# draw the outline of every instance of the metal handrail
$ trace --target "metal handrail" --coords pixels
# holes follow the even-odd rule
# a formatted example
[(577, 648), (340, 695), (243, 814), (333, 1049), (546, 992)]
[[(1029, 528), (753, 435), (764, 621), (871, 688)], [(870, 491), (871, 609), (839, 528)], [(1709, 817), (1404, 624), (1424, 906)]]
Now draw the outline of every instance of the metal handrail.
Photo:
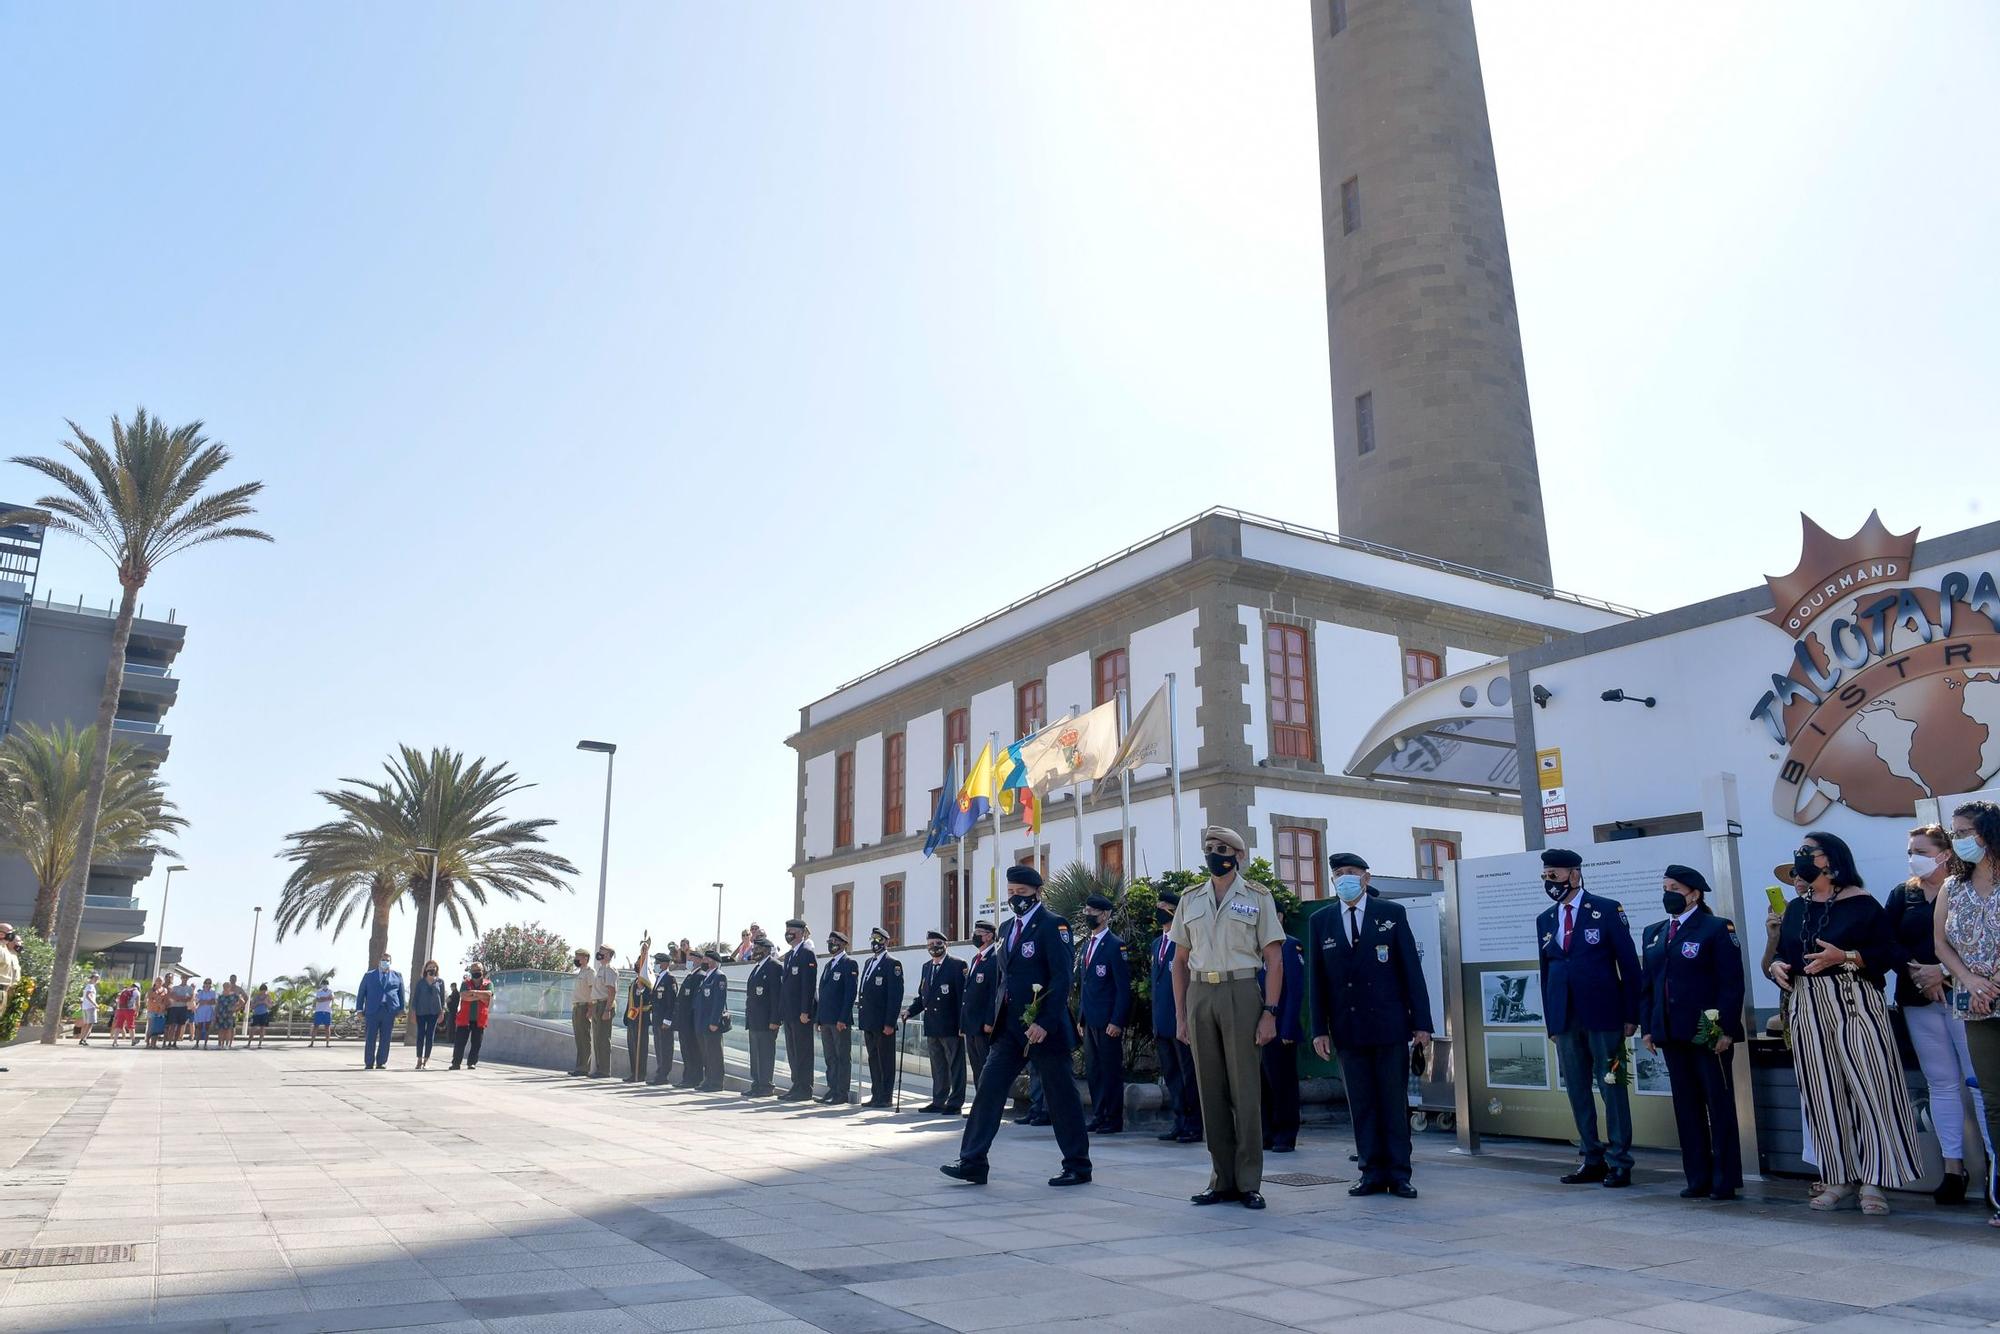
[[(60, 602), (55, 599), (52, 591), (44, 590), (32, 603), (49, 609), (107, 618), (116, 618), (117, 612), (115, 600), (108, 600), (105, 606), (101, 609), (94, 605), (86, 605), (82, 594), (72, 603), (66, 599)], [(177, 624), (177, 608), (170, 608), (165, 621), (169, 624)], [(135, 610), (135, 620), (147, 620), (144, 604), (140, 604)]]

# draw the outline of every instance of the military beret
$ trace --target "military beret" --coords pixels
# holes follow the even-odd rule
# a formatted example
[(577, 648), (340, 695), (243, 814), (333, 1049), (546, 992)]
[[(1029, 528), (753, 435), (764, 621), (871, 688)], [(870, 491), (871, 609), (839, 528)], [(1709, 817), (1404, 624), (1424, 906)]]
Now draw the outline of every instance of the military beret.
[(1665, 869), (1665, 878), (1673, 881), (1687, 888), (1697, 890), (1705, 896), (1711, 892), (1709, 884), (1701, 873), (1693, 868), (1677, 864), (1670, 864)]
[(888, 934), (879, 926), (871, 927), (870, 936), (871, 940), (877, 939), (888, 940)]
[(846, 934), (836, 929), (831, 929), (826, 936), (829, 942), (837, 941), (843, 944), (848, 943), (848, 938)]
[(1559, 869), (1579, 869), (1584, 864), (1580, 854), (1572, 850), (1560, 848), (1545, 849), (1541, 854), (1541, 861), (1544, 868)]
[(1208, 826), (1203, 829), (1200, 840), (1204, 846), (1211, 842), (1218, 842), (1234, 848), (1239, 855), (1247, 855), (1247, 845), (1242, 836), (1235, 831), (1221, 826)]
[(801, 930), (807, 930), (807, 924), (804, 920), (797, 918), (787, 919), (784, 925), (788, 928), (793, 928)]
[(1160, 905), (1172, 907), (1177, 905), (1180, 900), (1180, 895), (1176, 892), (1170, 890), (1161, 892), (1157, 897), (1157, 901)]
[(707, 949), (702, 952), (702, 957), (719, 963), (722, 962), (722, 955), (716, 949)]
[(1043, 878), (1034, 867), (1023, 865), (1015, 865), (1008, 868), (1006, 872), (1006, 881), (1011, 885), (1022, 885), (1034, 888), (1042, 888)]
[(661, 951), (654, 951), (651, 956), (652, 961), (662, 963), (670, 961), (671, 957), (667, 952)]
[(947, 941), (947, 937), (942, 932), (935, 930), (926, 931), (926, 940), (934, 940), (942, 942)]
[(773, 943), (768, 936), (761, 935), (753, 937), (752, 942), (753, 949), (760, 949), (769, 950), (773, 948)]
[(1114, 910), (1115, 906), (1111, 900), (1101, 895), (1091, 895), (1086, 900), (1084, 906), (1100, 912), (1110, 912)]
[(1342, 851), (1332, 854), (1329, 858), (1329, 868), (1350, 867), (1365, 871), (1371, 869), (1368, 862), (1358, 853)]
[(990, 933), (995, 933), (995, 927), (990, 921), (980, 920), (973, 924), (974, 931), (984, 930)]

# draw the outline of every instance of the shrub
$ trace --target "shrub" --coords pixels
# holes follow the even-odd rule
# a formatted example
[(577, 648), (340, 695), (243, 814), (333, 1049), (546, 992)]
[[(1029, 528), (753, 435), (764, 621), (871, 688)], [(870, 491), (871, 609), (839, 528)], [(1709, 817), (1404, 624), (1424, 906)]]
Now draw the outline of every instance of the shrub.
[(489, 973), (510, 970), (566, 971), (570, 968), (572, 949), (563, 937), (537, 923), (504, 925), (486, 931), (464, 958), (466, 966), (479, 962)]

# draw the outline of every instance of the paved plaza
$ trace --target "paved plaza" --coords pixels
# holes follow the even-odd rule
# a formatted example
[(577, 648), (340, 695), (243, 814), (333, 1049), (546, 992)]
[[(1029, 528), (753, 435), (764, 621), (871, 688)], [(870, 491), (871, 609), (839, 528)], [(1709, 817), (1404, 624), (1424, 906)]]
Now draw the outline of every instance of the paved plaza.
[(1309, 1129), (1298, 1154), (1272, 1159), (1272, 1170), (1342, 1178), (1342, 1185), (1270, 1186), (1267, 1212), (1186, 1204), (1205, 1179), (1205, 1153), (1136, 1134), (1093, 1141), (1096, 1183), (1060, 1193), (1041, 1184), (1058, 1160), (1047, 1130), (1005, 1129), (988, 1188), (955, 1186), (935, 1170), (954, 1155), (958, 1126), (948, 1119), (814, 1108), (580, 1080), (494, 1065), (470, 1072), (359, 1069), (358, 1049), (212, 1052), (16, 1046), (0, 1054), (0, 1247), (136, 1244), (131, 1260), (0, 1270), (0, 1330), (166, 1329), (228, 1334), (401, 1329), (443, 1334), (748, 1329), (760, 1334), (948, 1329), (1224, 1334), (1236, 1331), (1659, 1330), (1730, 1334), (1808, 1327), (1850, 1331), (2000, 1325), (2000, 1240), (1977, 1211), (1902, 1204), (1890, 1220), (1809, 1216), (1797, 1183), (1773, 1184), (1737, 1205), (1685, 1204), (1657, 1156), (1642, 1165), (1639, 1188), (1616, 1193), (1555, 1183), (1561, 1152), (1541, 1145), (1468, 1160), (1438, 1134), (1419, 1138), (1418, 1201), (1347, 1198), (1350, 1144), (1342, 1132)]

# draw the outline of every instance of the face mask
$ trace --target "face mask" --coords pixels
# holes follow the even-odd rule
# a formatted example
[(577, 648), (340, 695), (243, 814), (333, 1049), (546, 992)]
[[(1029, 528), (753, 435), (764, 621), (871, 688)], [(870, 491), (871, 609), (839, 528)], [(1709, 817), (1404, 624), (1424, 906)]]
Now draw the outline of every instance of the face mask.
[(1173, 919), (1173, 914), (1170, 910), (1156, 908), (1154, 912), (1154, 921), (1162, 927), (1170, 925)]
[(380, 966), (381, 970), (385, 972), (391, 970), (391, 960), (386, 958), (381, 961)]
[(1035, 901), (1032, 897), (1025, 895), (1012, 895), (1009, 899), (1010, 906), (1017, 917), (1024, 916), (1033, 908)]
[(980, 933), (974, 936), (975, 948), (982, 950), (990, 946), (993, 939), (991, 936), (984, 933)]
[(1207, 853), (1205, 857), (1205, 863), (1212, 876), (1219, 877), (1227, 876), (1237, 868), (1237, 860), (1234, 856), (1218, 853)]
[(934, 943), (929, 946), (929, 952), (932, 957), (942, 957), (946, 951), (945, 945)]
[(1086, 925), (1093, 930), (1101, 926), (1103, 922), (1102, 916), (1096, 913), (1085, 913), (1083, 916)]
[(1689, 902), (1686, 895), (1677, 891), (1664, 891), (1662, 898), (1663, 906), (1667, 914), (1672, 917), (1677, 917), (1686, 912), (1689, 906)]
[(795, 930), (786, 932), (785, 937), (788, 944), (796, 945), (800, 939), (800, 933)]
[(886, 947), (886, 943), (878, 939), (871, 941), (871, 951), (878, 954), (883, 952)]
[(1793, 873), (1796, 878), (1809, 884), (1816, 881), (1820, 874), (1814, 858), (1809, 856), (1796, 856), (1793, 863)]
[(1910, 869), (1914, 877), (1921, 879), (1933, 873), (1943, 861), (1941, 857), (1911, 853), (1908, 859)]
[(1360, 876), (1350, 874), (1337, 877), (1334, 882), (1335, 893), (1344, 903), (1353, 904), (1363, 897), (1365, 889)]
[(1977, 862), (1982, 857), (1983, 849), (1979, 839), (1975, 835), (1965, 837), (1953, 837), (1952, 842), (1953, 852), (1962, 860), (1968, 862)]
[(1561, 881), (1553, 880), (1543, 880), (1544, 891), (1551, 900), (1560, 901), (1568, 892), (1569, 888), (1567, 884)]

